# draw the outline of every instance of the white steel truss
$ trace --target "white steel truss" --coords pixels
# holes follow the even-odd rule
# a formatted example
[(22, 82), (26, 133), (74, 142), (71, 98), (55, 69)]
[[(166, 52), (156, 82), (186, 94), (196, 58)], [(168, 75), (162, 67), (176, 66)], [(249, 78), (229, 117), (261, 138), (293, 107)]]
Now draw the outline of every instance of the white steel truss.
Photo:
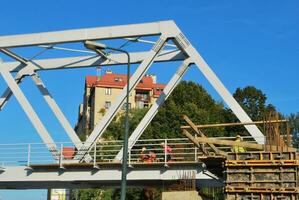
[[(183, 34), (173, 21), (162, 21), (158, 22), (118, 26), (84, 29), (61, 31), (31, 34), (7, 36), (0, 37), (0, 48), (1, 52), (15, 59), (17, 62), (9, 62), (0, 64), (0, 71), (9, 88), (4, 93), (0, 99), (0, 109), (3, 109), (3, 107), (11, 95), (14, 94), (36, 129), (45, 143), (50, 144), (54, 142), (18, 85), (25, 76), (31, 76), (33, 80), (40, 90), (48, 104), (79, 151), (75, 158), (84, 159), (89, 162), (91, 157), (86, 157), (93, 143), (97, 141), (102, 135), (123, 103), (126, 96), (126, 88), (125, 86), (118, 98), (87, 139), (85, 143), (80, 141), (78, 137), (37, 74), (37, 71), (43, 70), (76, 68), (100, 66), (119, 65), (127, 63), (126, 55), (122, 54), (113, 54), (109, 55), (108, 59), (104, 59), (97, 55), (87, 56), (58, 58), (54, 58), (39, 60), (27, 60), (11, 52), (10, 50), (19, 47), (42, 46), (74, 42), (83, 43), (88, 40), (93, 41), (97, 40), (138, 38), (148, 36), (159, 36), (158, 40), (150, 51), (146, 52), (130, 52), (132, 63), (141, 63), (131, 78), (129, 87), (131, 92), (152, 64), (154, 62), (161, 62), (185, 60), (179, 69), (169, 82), (160, 97), (149, 110), (130, 138), (130, 146), (134, 145), (135, 141), (138, 139), (157, 112), (159, 108), (178, 83), (190, 64), (195, 64), (241, 122), (252, 122), (249, 117), (225, 87), (220, 80), (200, 55)], [(246, 125), (245, 127), (254, 139), (260, 144), (264, 143), (264, 137), (260, 130), (254, 125)], [(164, 45), (169, 41), (173, 41), (178, 48), (177, 50), (163, 50)], [(53, 153), (57, 152), (56, 147), (48, 147)], [(17, 72), (16, 78), (12, 77), (11, 72)], [(122, 156), (120, 152), (117, 158), (121, 159)]]

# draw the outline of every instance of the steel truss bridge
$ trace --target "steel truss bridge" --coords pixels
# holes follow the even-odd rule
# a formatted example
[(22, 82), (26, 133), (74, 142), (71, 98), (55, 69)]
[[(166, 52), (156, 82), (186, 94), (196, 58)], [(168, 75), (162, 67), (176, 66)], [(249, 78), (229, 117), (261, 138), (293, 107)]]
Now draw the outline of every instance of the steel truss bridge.
[[(132, 91), (146, 73), (152, 64), (158, 62), (166, 62), (181, 61), (181, 64), (173, 75), (160, 96), (150, 108), (136, 128), (131, 134), (129, 140), (129, 152), (132, 156), (132, 167), (128, 175), (128, 181), (133, 183), (149, 181), (155, 182), (163, 180), (177, 179), (186, 170), (193, 170), (198, 180), (210, 180), (214, 179), (213, 175), (207, 174), (194, 155), (193, 161), (186, 160), (182, 163), (178, 162), (169, 164), (167, 168), (168, 163), (159, 162), (149, 165), (142, 163), (133, 165), (134, 161), (132, 152), (135, 144), (156, 114), (159, 108), (172, 92), (191, 65), (196, 65), (205, 77), (240, 121), (244, 122), (253, 122), (201, 56), (178, 27), (173, 21), (161, 21), (150, 23), (104, 27), (18, 35), (0, 36), (0, 52), (16, 61), (0, 63), (0, 73), (8, 87), (0, 98), (0, 110), (4, 109), (8, 100), (14, 95), (43, 141), (42, 149), (46, 150), (49, 158), (35, 159), (34, 151), (38, 149), (38, 144), (18, 144), (12, 147), (22, 149), (28, 157), (18, 160), (22, 166), (12, 166), (5, 161), (0, 174), (0, 188), (39, 188), (52, 185), (64, 187), (70, 185), (76, 186), (80, 185), (90, 186), (99, 180), (112, 185), (119, 181), (120, 168), (118, 162), (110, 162), (107, 168), (98, 163), (93, 154), (93, 150), (108, 126), (124, 103), (127, 93), (126, 86), (122, 91), (112, 106), (90, 134), (86, 141), (81, 141), (66, 117), (43, 82), (39, 72), (50, 70), (65, 70), (77, 68), (95, 67), (127, 64), (127, 58), (125, 54), (112, 52), (106, 56), (100, 55), (85, 49), (71, 49), (59, 45), (70, 44), (82, 45), (88, 41), (105, 41), (119, 39), (152, 44), (151, 50), (145, 52), (135, 51), (130, 51), (131, 63), (139, 65), (130, 78), (129, 92)], [(66, 159), (63, 155), (62, 146), (54, 141), (49, 132), (20, 87), (20, 85), (25, 78), (31, 78), (39, 90), (44, 99), (70, 138), (71, 144), (76, 150), (70, 159)], [(85, 53), (88, 56), (56, 57), (45, 59), (36, 58), (46, 51), (66, 51)], [(256, 125), (245, 125), (245, 127), (256, 142), (260, 144), (264, 143), (263, 135)], [(42, 48), (41, 52), (30, 58), (22, 57), (20, 52), (31, 48)], [(122, 160), (122, 149), (118, 149), (113, 160)], [(155, 42), (144, 40), (148, 37), (157, 37)], [(25, 155), (20, 153), (17, 157)], [(206, 181), (201, 183), (208, 184)], [(100, 155), (96, 154), (96, 158)]]

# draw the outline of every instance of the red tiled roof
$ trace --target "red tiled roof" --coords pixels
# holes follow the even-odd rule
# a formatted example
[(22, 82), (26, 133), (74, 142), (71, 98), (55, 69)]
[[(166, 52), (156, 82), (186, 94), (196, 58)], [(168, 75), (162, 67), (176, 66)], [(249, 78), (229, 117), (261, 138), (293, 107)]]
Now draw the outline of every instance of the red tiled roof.
[[(106, 74), (100, 77), (94, 76), (86, 76), (86, 86), (89, 87), (105, 87), (118, 88), (122, 88), (126, 85), (127, 81), (127, 76), (123, 74)], [(166, 85), (162, 84), (157, 84), (153, 83), (153, 78), (150, 76), (144, 76), (141, 81), (137, 84), (136, 89), (143, 90), (153, 90), (154, 94), (155, 95), (159, 96)]]

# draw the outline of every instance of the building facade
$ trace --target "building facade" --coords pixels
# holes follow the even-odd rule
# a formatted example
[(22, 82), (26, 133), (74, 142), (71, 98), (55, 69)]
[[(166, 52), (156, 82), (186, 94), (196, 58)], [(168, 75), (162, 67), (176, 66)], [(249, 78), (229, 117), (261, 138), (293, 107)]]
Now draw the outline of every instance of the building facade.
[[(83, 99), (83, 103), (79, 107), (78, 122), (75, 127), (76, 132), (80, 136), (89, 135), (94, 128), (100, 121), (119, 95), (124, 87), (126, 86), (127, 80), (127, 76), (123, 74), (114, 74), (111, 70), (107, 70), (103, 76), (87, 76), (85, 82), (85, 90)], [(130, 94), (129, 99), (129, 108), (146, 108), (151, 106), (160, 95), (163, 90), (165, 86), (164, 84), (157, 84), (155, 75), (145, 75)], [(122, 107), (123, 111), (125, 108), (125, 103)]]

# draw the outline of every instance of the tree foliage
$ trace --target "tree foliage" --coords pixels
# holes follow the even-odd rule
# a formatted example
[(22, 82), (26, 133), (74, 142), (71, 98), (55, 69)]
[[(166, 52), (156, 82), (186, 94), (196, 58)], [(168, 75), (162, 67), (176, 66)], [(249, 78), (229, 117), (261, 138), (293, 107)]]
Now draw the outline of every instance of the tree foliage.
[(237, 89), (233, 95), (235, 99), (239, 102), (245, 111), (250, 117), (253, 120), (263, 120), (266, 109), (266, 100), (267, 98), (265, 94), (260, 90), (252, 86), (248, 86), (242, 89), (238, 87)]

